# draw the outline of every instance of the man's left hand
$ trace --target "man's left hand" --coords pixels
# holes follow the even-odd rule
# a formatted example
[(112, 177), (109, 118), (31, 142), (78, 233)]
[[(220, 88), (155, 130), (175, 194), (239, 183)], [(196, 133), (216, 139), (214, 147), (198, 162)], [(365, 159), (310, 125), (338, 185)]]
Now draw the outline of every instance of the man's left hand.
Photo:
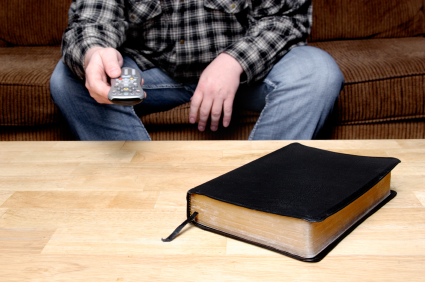
[(199, 112), (198, 130), (204, 131), (209, 117), (211, 114), (211, 124), (210, 128), (213, 132), (217, 130), (221, 115), (223, 112), (223, 126), (227, 127), (230, 123), (232, 112), (234, 98), (240, 82), (240, 76), (243, 72), (242, 66), (231, 56), (225, 53), (221, 53), (218, 57), (211, 62), (203, 72), (200, 77), (199, 82), (191, 100), (191, 104), (189, 118), (189, 123), (195, 123)]

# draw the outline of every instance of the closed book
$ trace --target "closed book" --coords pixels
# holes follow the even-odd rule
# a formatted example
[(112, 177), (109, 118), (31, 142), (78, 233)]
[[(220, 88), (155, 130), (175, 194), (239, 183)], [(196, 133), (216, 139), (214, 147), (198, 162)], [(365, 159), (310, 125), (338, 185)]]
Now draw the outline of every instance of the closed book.
[(395, 191), (390, 190), (391, 171), (400, 162), (397, 158), (360, 156), (333, 152), (293, 143), (269, 154), (189, 190), (187, 194), (187, 213), (188, 221), (203, 229), (260, 246), (303, 261), (314, 262), (320, 261), (331, 249), (364, 220), (396, 195)]

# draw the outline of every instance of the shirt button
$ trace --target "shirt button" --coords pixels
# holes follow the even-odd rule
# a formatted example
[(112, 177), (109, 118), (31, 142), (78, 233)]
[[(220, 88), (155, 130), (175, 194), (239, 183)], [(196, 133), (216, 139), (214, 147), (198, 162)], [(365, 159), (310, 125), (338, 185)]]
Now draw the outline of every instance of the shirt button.
[(184, 44), (184, 40), (182, 40), (184, 39), (180, 40), (180, 44)]
[(231, 4), (231, 8), (233, 9), (237, 6), (234, 4), (235, 3)]

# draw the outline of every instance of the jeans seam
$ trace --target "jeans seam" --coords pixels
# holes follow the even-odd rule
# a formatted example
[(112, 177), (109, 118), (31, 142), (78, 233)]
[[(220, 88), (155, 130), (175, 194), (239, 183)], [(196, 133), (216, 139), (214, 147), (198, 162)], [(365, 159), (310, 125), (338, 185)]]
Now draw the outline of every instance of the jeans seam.
[(277, 85), (270, 80), (266, 78), (266, 79), (263, 80), (263, 83), (267, 84), (273, 88), (273, 90), (271, 92), (275, 90), (277, 86)]
[(259, 117), (252, 130), (249, 136), (248, 140), (253, 140), (253, 136), (254, 136), (259, 123), (261, 122), (263, 115), (269, 104), (269, 96), (276, 88), (276, 84), (275, 84), (271, 81), (265, 78), (263, 82), (267, 84), (273, 88), (266, 96), (265, 99), (265, 105), (261, 112)]
[(146, 134), (148, 138), (148, 141), (152, 141), (152, 140), (149, 134), (144, 126), (144, 125), (141, 121), (139, 116), (136, 113), (133, 106), (130, 106), (131, 108), (132, 113), (137, 117), (137, 119), (141, 126), (143, 130), (144, 134)]

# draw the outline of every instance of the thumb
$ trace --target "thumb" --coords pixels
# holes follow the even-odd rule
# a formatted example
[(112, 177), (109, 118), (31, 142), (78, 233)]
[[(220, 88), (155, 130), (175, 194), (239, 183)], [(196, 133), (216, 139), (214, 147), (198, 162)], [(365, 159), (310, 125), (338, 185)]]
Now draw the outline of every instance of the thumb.
[(116, 50), (112, 48), (108, 48), (102, 52), (101, 55), (102, 62), (104, 66), (106, 74), (111, 78), (115, 78), (121, 75), (121, 67), (123, 59), (122, 58), (121, 54)]

